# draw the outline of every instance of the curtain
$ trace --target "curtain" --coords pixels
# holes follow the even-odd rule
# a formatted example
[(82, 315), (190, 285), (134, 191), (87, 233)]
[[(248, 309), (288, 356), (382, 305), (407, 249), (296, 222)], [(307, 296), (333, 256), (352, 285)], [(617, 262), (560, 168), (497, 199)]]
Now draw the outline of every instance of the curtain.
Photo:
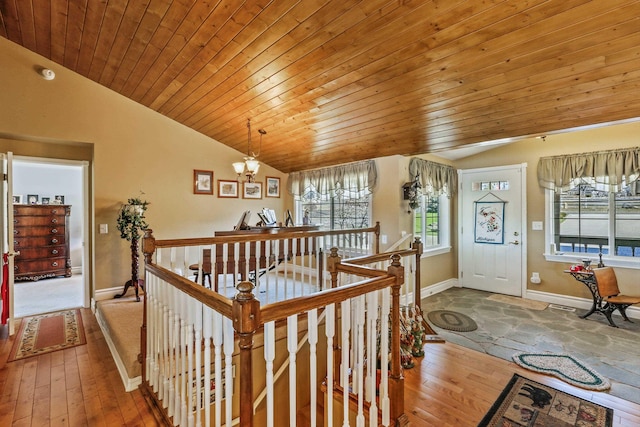
[(377, 168), (374, 160), (370, 160), (353, 163), (326, 168), (295, 172), (289, 174), (287, 185), (288, 192), (295, 196), (301, 196), (312, 185), (319, 194), (328, 194), (338, 189), (347, 189), (355, 191), (369, 190), (371, 193), (377, 182)]
[(594, 178), (597, 183), (606, 184), (615, 192), (623, 181), (629, 184), (637, 180), (640, 173), (640, 146), (634, 148), (611, 150), (540, 158), (537, 169), (538, 181), (540, 186), (547, 189), (556, 190), (569, 188), (572, 179), (590, 177)]
[(457, 172), (453, 167), (446, 165), (418, 158), (411, 158), (409, 165), (409, 172), (411, 181), (415, 180), (418, 175), (420, 184), (424, 192), (439, 195), (444, 194), (449, 198), (456, 193), (457, 183)]

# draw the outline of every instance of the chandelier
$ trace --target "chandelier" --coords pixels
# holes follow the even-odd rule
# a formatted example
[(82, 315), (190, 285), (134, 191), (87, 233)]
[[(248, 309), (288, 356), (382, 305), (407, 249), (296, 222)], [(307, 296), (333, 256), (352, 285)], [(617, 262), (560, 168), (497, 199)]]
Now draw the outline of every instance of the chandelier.
[(262, 136), (266, 134), (265, 129), (259, 129), (260, 137), (260, 144), (258, 154), (256, 154), (252, 151), (251, 132), (251, 128), (250, 119), (247, 119), (248, 139), (248, 145), (247, 156), (245, 157), (243, 162), (234, 162), (232, 165), (239, 178), (244, 174), (247, 182), (253, 182), (260, 166), (260, 164), (257, 158), (260, 154), (262, 142)]

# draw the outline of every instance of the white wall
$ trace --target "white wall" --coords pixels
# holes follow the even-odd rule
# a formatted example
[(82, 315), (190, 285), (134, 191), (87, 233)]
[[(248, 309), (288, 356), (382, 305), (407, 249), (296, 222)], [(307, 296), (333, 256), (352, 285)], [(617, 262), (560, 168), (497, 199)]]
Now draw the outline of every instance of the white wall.
[(49, 197), (52, 201), (55, 195), (65, 195), (64, 203), (71, 206), (71, 214), (69, 220), (70, 252), (72, 268), (82, 266), (82, 246), (83, 236), (82, 219), (83, 215), (82, 182), (82, 166), (68, 165), (63, 165), (15, 159), (13, 163), (13, 195), (23, 195), (23, 203), (27, 203), (27, 196), (33, 194), (38, 195), (41, 202), (42, 197)]

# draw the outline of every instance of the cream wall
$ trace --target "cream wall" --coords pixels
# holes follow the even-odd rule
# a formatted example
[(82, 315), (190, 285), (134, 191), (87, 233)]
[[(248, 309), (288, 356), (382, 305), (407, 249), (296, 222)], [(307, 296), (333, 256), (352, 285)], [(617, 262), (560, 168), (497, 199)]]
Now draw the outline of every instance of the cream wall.
[[(0, 149), (12, 149), (16, 154), (60, 158), (74, 158), (76, 149), (82, 157), (92, 150), (92, 192), (95, 223), (91, 224), (95, 243), (95, 290), (122, 286), (130, 276), (130, 260), (129, 243), (119, 237), (116, 227), (118, 209), (128, 198), (141, 195), (151, 203), (147, 212), (147, 219), (157, 238), (177, 238), (210, 235), (216, 230), (230, 230), (236, 223), (241, 211), (249, 209), (255, 212), (264, 207), (275, 209), (279, 218), (291, 203), (284, 189), (286, 175), (263, 164), (258, 179), (263, 182), (265, 175), (281, 177), (282, 198), (264, 198), (260, 200), (220, 199), (215, 195), (193, 195), (193, 169), (214, 170), (214, 179), (236, 179), (230, 164), (244, 155), (215, 141), (35, 54), (5, 39), (0, 37), (0, 80), (2, 99), (0, 106)], [(57, 77), (51, 81), (43, 80), (37, 72), (40, 67), (53, 68)], [(109, 234), (97, 234), (98, 224), (109, 224)], [(255, 223), (258, 217), (254, 214), (250, 222)], [(246, 123), (242, 121), (236, 125), (244, 127)]]
[[(542, 257), (545, 250), (544, 232), (531, 230), (531, 221), (544, 221), (546, 230), (545, 205), (545, 192), (537, 183), (537, 166), (539, 157), (640, 146), (640, 122), (634, 122), (547, 136), (545, 141), (536, 138), (532, 138), (491, 150), (456, 161), (454, 166), (459, 169), (468, 169), (512, 164), (527, 163), (526, 187), (527, 191), (527, 272), (539, 271), (542, 281), (539, 285), (527, 283), (528, 289), (556, 294), (576, 296), (591, 299), (590, 295), (585, 287), (563, 272), (573, 263), (578, 262), (577, 258), (569, 258), (566, 263), (548, 262)], [(638, 285), (633, 286), (638, 270), (615, 267), (622, 291), (640, 293)]]

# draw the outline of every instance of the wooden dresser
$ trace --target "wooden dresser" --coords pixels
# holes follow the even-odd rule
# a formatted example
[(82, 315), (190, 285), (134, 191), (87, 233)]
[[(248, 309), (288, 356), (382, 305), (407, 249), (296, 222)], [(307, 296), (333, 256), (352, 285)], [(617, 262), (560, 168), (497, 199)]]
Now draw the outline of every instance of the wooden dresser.
[(14, 250), (20, 254), (15, 256), (15, 265), (14, 269), (15, 281), (33, 281), (60, 276), (71, 277), (71, 269), (68, 224), (71, 206), (67, 205), (14, 205)]

